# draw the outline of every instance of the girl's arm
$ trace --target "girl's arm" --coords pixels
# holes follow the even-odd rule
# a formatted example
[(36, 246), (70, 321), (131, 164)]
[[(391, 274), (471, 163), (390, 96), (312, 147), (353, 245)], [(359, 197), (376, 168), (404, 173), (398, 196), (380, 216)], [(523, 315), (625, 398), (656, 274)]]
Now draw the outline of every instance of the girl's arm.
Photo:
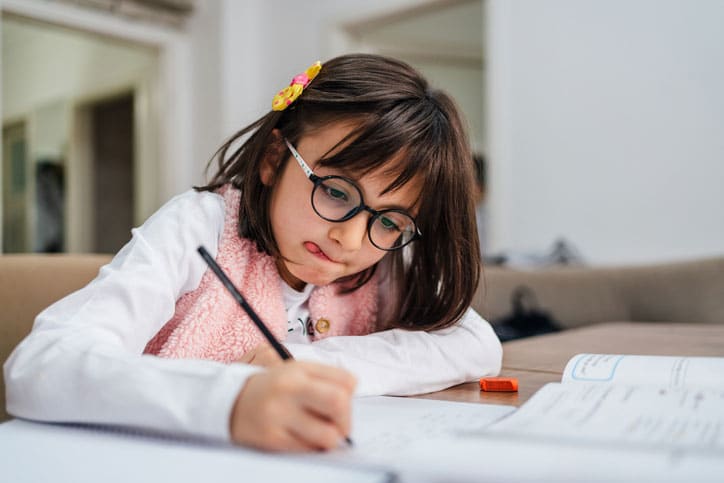
[(309, 344), (285, 344), (295, 358), (320, 362), (344, 368), (353, 373), (358, 379), (357, 395), (410, 395), (435, 391), (485, 376), (499, 374), (502, 360), (502, 347), (491, 326), (472, 309), (468, 309), (462, 320), (452, 327), (430, 332), (393, 329), (362, 336), (331, 337)]
[(39, 420), (127, 425), (156, 430), (198, 435), (219, 439), (229, 439), (229, 416), (236, 398), (247, 377), (258, 370), (248, 365), (234, 364), (228, 365), (209, 361), (173, 360), (141, 355), (146, 343), (173, 315), (177, 298), (198, 286), (206, 267), (195, 249), (201, 243), (215, 256), (224, 218), (222, 199), (217, 194), (188, 192), (170, 201), (138, 229), (134, 229), (132, 239), (89, 285), (49, 307), (37, 317), (32, 332), (15, 350), (4, 366), (8, 411), (15, 416)]

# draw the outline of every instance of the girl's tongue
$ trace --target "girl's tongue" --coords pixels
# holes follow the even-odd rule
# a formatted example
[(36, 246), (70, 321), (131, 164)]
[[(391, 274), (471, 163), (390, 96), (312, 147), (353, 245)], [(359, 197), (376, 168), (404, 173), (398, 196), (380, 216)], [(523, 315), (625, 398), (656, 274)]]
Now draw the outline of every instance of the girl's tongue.
[(312, 253), (317, 254), (322, 252), (322, 250), (314, 243), (308, 241), (304, 243), (305, 248)]
[(304, 242), (304, 245), (307, 250), (311, 253), (325, 260), (330, 260), (324, 253), (319, 246), (312, 242), (306, 241), (308, 242)]

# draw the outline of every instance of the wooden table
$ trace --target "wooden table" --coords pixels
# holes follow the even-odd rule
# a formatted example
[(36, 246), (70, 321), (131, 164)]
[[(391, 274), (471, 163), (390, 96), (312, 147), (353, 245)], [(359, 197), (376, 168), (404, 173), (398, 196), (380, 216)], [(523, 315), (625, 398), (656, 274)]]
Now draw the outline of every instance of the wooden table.
[(595, 353), (647, 355), (704, 356), (724, 356), (724, 325), (660, 323), (611, 322), (567, 330), (562, 332), (512, 341), (502, 345), (504, 353), (501, 376), (518, 378), (520, 390), (516, 393), (488, 393), (480, 391), (478, 383), (466, 383), (442, 391), (414, 397), (456, 401), (514, 405), (521, 405), (546, 383), (559, 382), (568, 360), (577, 353)]

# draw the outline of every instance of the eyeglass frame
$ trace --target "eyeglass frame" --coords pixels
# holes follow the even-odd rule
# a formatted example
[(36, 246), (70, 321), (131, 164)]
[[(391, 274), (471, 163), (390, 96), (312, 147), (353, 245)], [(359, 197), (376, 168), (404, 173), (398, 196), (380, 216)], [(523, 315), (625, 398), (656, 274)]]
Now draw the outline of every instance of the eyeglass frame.
[[(409, 245), (414, 241), (422, 237), (422, 234), (414, 217), (404, 210), (393, 208), (381, 210), (376, 210), (365, 204), (363, 194), (357, 183), (347, 177), (336, 175), (329, 175), (321, 177), (315, 174), (296, 149), (286, 138), (282, 138), (300, 167), (304, 172), (306, 176), (314, 185), (310, 198), (310, 202), (315, 213), (324, 220), (335, 223), (339, 223), (347, 221), (363, 211), (367, 211), (372, 215), (368, 221), (366, 230), (368, 239), (373, 246), (384, 251), (396, 251)], [(314, 193), (318, 186), (328, 179), (341, 179), (348, 183), (356, 189), (361, 200), (357, 206), (341, 219), (331, 219), (324, 216), (317, 210), (314, 201)], [(393, 212), (402, 214), (408, 217), (413, 223), (414, 232), (411, 238), (404, 244), (391, 248), (383, 248), (376, 244), (372, 238), (371, 231), (373, 223), (382, 215), (389, 212)]]

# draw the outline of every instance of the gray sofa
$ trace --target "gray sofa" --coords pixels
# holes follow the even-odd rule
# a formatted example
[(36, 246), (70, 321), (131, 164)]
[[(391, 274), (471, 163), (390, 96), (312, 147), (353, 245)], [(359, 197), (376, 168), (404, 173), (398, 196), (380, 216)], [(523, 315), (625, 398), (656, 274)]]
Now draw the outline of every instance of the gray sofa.
[(548, 312), (564, 329), (601, 322), (620, 321), (706, 323), (724, 323), (724, 257), (650, 265), (598, 268), (565, 267), (540, 269), (528, 271), (491, 267), (483, 269), (483, 282), (476, 295), (473, 306), (490, 321), (499, 320), (511, 312), (511, 295), (517, 287), (525, 286), (531, 289), (540, 308)]

